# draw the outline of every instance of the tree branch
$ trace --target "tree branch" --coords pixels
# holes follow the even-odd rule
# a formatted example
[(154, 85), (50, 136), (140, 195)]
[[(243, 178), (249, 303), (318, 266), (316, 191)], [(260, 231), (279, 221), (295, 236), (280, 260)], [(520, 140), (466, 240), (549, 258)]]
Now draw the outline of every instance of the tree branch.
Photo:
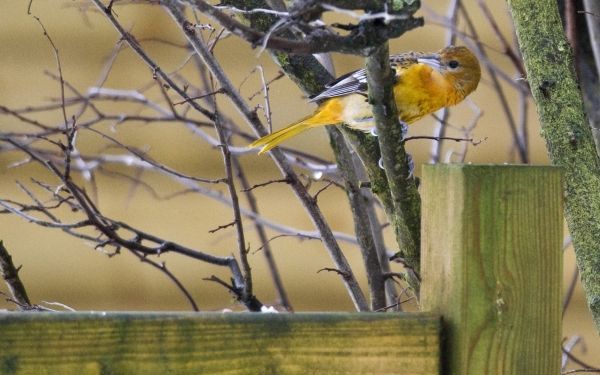
[(355, 232), (359, 243), (366, 270), (368, 283), (370, 291), (371, 305), (371, 309), (374, 311), (384, 308), (386, 305), (385, 280), (373, 236), (371, 225), (369, 219), (366, 201), (360, 190), (358, 178), (356, 173), (351, 151), (348, 146), (340, 130), (333, 127), (328, 127), (328, 132), (331, 139), (331, 145), (335, 152), (337, 162), (344, 179), (346, 192), (348, 197), (354, 221)]
[(35, 308), (31, 303), (26, 291), (25, 287), (18, 274), (19, 269), (15, 267), (12, 261), (12, 258), (8, 251), (5, 247), (2, 240), (0, 240), (0, 272), (7, 285), (13, 299), (20, 310), (29, 310)]
[[(398, 221), (394, 209), (385, 174), (378, 166), (379, 157), (379, 146), (376, 140), (361, 133), (343, 127), (344, 134), (349, 137), (364, 163), (372, 183), (373, 189), (383, 203), (387, 214), (396, 229), (397, 240), (401, 243), (399, 237), (401, 221)], [(274, 56), (276, 60), (289, 77), (308, 94), (315, 94), (322, 90), (325, 84), (332, 79), (322, 65), (318, 63), (314, 57), (283, 53), (275, 51)], [(266, 16), (260, 20), (255, 14), (252, 19), (255, 23), (264, 27), (268, 27), (270, 19)], [(403, 33), (411, 29), (415, 26), (408, 22), (404, 26)], [(355, 222), (362, 220), (355, 215), (354, 218)], [(337, 139), (331, 139), (333, 144), (337, 144)], [(340, 158), (336, 150), (335, 146), (336, 158)], [(340, 3), (335, 3), (341, 7), (345, 7)], [(343, 174), (351, 173), (346, 170)], [(242, 2), (237, 2), (241, 7)], [(377, 5), (381, 8), (381, 2)], [(419, 3), (413, 4), (418, 7)], [(343, 144), (338, 147), (345, 147)]]
[(399, 123), (396, 105), (393, 94), (394, 77), (390, 67), (388, 46), (386, 42), (367, 58), (366, 66), (369, 91), (369, 100), (372, 106), (384, 168), (390, 190), (394, 210), (392, 222), (395, 224), (396, 236), (400, 246), (400, 255), (409, 268), (409, 275), (408, 280), (418, 295), (419, 287), (420, 257), (420, 197), (417, 190), (416, 181), (413, 177), (408, 155), (404, 147), (402, 127)]
[[(292, 169), (281, 151), (273, 150), (272, 154), (284, 177), (290, 180), (290, 185), (307, 211), (316, 228), (320, 231), (325, 245), (332, 259), (338, 268), (344, 272), (344, 281), (357, 310), (362, 311), (369, 310), (366, 301), (358, 283), (329, 226), (314, 199), (307, 191)], [(265, 128), (258, 118), (255, 112), (248, 107), (237, 90), (227, 77), (214, 57), (205, 47), (196, 35), (194, 30), (186, 19), (179, 6), (177, 1), (164, 1), (165, 7), (185, 32), (185, 36), (216, 79), (223, 88), (228, 96), (247, 122), (260, 135), (267, 135)]]
[(573, 67), (573, 56), (564, 35), (556, 2), (552, 0), (529, 1), (525, 0), (508, 0), (515, 26), (530, 86), (536, 105), (549, 155), (553, 164), (563, 167), (565, 175), (565, 212), (568, 225), (572, 238), (583, 285), (596, 327), (600, 330), (600, 163), (585, 112), (582, 97)]
[[(375, 46), (389, 39), (399, 37), (406, 29), (406, 25), (410, 24), (414, 27), (423, 26), (423, 19), (410, 16), (418, 8), (414, 8), (414, 4), (419, 2), (411, 2), (412, 6), (400, 7), (396, 13), (390, 11), (389, 15), (392, 19), (385, 22), (380, 19), (364, 19), (354, 26), (348, 35), (342, 36), (322, 27), (303, 28), (307, 33), (302, 39), (277, 37), (268, 32), (263, 32), (237, 21), (219, 9), (201, 0), (185, 0), (201, 12), (213, 19), (233, 34), (246, 40), (254, 47), (261, 45), (269, 49), (298, 54), (311, 54), (335, 51), (336, 52), (366, 55)], [(284, 22), (290, 24), (296, 23), (302, 19), (306, 22), (318, 18), (325, 9), (322, 2), (308, 1), (297, 4)], [(345, 2), (337, 1), (338, 5), (342, 5), (342, 9), (361, 9), (367, 11), (371, 10), (378, 1), (354, 2)], [(402, 1), (393, 3), (405, 5)], [(162, 3), (169, 4), (168, 0)], [(327, 4), (333, 6), (337, 5)]]

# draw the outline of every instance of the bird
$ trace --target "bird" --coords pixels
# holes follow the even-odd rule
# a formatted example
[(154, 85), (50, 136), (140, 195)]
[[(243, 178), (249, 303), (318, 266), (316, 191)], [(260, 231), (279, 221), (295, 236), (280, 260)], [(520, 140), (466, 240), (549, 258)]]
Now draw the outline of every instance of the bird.
[[(390, 64), (395, 74), (394, 95), (400, 121), (404, 124), (410, 124), (442, 108), (452, 106), (460, 102), (477, 88), (481, 75), (481, 70), (478, 58), (465, 46), (448, 46), (436, 52), (429, 53), (417, 52), (407, 52), (390, 56)], [(310, 102), (316, 102), (318, 106), (314, 113), (282, 129), (255, 140), (248, 147), (252, 148), (261, 147), (259, 154), (263, 154), (286, 140), (312, 128), (330, 125), (344, 125), (354, 129), (375, 134), (375, 124), (370, 104), (368, 100), (368, 91), (366, 69), (362, 69), (343, 75), (327, 85), (322, 92), (310, 98)]]

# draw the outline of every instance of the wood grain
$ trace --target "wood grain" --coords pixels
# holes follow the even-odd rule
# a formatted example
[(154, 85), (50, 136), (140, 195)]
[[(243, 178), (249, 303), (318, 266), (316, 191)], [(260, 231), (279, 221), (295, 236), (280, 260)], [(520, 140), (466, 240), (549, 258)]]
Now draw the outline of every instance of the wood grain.
[(422, 239), (422, 304), (424, 309), (443, 315), (445, 340), (443, 374), (480, 375), (560, 374), (562, 247), (563, 226), (562, 211), (562, 186), (560, 169), (551, 167), (513, 166), (437, 165), (424, 167), (422, 191), (423, 198)]
[(382, 374), (439, 374), (439, 343), (440, 319), (430, 314), (328, 313), (300, 314), (261, 314), (237, 313), (217, 314), (163, 313), (4, 313), (0, 315), (0, 374), (59, 374), (63, 375), (110, 374)]

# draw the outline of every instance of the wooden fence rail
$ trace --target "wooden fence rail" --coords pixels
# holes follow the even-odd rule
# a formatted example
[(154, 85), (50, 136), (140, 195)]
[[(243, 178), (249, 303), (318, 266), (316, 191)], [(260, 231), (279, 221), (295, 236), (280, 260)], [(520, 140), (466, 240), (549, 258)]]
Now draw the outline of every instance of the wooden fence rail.
[(558, 169), (549, 167), (449, 165), (425, 166), (421, 191), (423, 198), (423, 269), (422, 306), (429, 312), (412, 314), (345, 313), (262, 314), (126, 313), (0, 313), (0, 374), (145, 374), (390, 374), (547, 375), (560, 373), (560, 302), (562, 271), (562, 205), (561, 175)]
[(258, 314), (176, 313), (11, 313), (0, 316), (0, 370), (2, 374), (70, 375), (103, 374), (320, 374), (392, 374), (399, 368), (407, 374), (438, 374), (440, 321), (439, 317), (424, 313), (399, 315), (371, 313)]

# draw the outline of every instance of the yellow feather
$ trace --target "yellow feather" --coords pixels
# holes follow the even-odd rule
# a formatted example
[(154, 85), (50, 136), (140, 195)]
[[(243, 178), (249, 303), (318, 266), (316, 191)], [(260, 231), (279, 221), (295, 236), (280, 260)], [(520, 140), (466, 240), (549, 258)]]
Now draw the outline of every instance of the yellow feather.
[(258, 147), (263, 146), (259, 152), (260, 155), (270, 150), (286, 140), (304, 131), (315, 127), (338, 124), (343, 120), (340, 118), (341, 108), (341, 102), (337, 99), (331, 99), (321, 105), (313, 115), (305, 118), (300, 121), (259, 139), (250, 144), (249, 147)]

